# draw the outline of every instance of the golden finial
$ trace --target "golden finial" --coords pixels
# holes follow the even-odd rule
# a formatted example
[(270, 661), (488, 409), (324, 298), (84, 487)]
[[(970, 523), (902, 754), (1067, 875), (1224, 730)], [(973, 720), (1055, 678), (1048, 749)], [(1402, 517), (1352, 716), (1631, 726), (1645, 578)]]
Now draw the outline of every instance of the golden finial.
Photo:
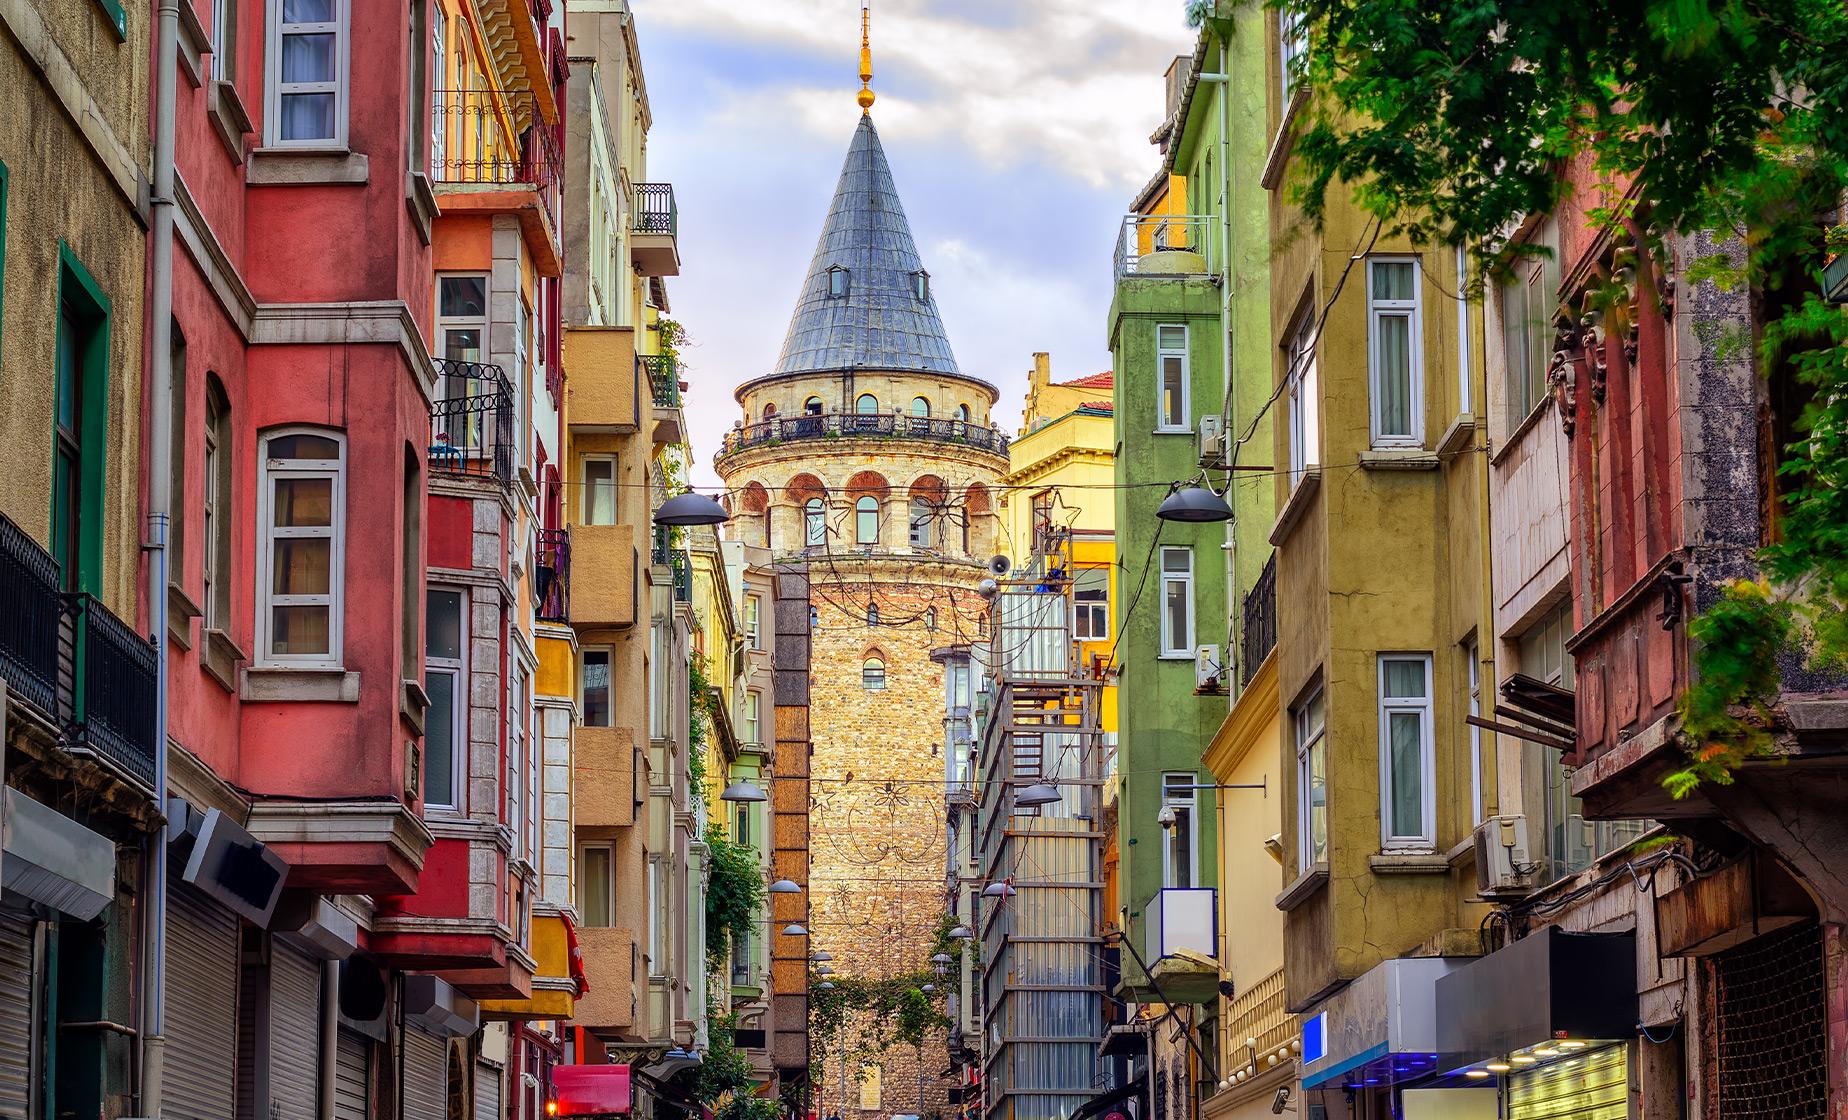
[(869, 87), (872, 74), (870, 44), (870, 0), (863, 0), (862, 9), (862, 48), (860, 56), (859, 76), (862, 82), (862, 88), (857, 95), (856, 99), (864, 114), (870, 114), (870, 109), (876, 97)]

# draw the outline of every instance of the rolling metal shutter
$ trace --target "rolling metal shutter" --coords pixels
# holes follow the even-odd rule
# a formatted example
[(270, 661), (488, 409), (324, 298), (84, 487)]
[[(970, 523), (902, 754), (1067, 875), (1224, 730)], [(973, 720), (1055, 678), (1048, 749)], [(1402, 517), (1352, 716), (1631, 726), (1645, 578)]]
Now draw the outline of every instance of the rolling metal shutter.
[(320, 1024), (322, 965), (317, 961), (280, 942), (272, 942), (269, 1016), (270, 1120), (317, 1120), (321, 1041)]
[(164, 1115), (175, 1120), (223, 1120), (235, 1114), (234, 1087), (238, 1040), (237, 1019), (239, 963), (239, 929), (234, 915), (176, 882), (169, 896), (167, 936)]
[(337, 1039), (334, 1084), (334, 1120), (369, 1120), (370, 1056), (373, 1043), (364, 1036), (345, 1028), (339, 1028)]
[(502, 1071), (496, 1066), (477, 1062), (475, 1073), (474, 1120), (501, 1120), (502, 1112)]
[(447, 1045), (445, 1041), (414, 1027), (408, 1027), (404, 1033), (403, 1120), (447, 1120)]
[(0, 909), (0, 1117), (4, 1120), (23, 1120), (27, 1117), (31, 1092), (31, 1064), (34, 1032), (33, 995), (34, 980), (33, 957), (35, 923), (31, 915), (11, 909)]
[(1551, 1061), (1530, 1071), (1509, 1074), (1506, 1082), (1507, 1120), (1626, 1120), (1628, 1114), (1627, 1043), (1585, 1052), (1569, 1059)]

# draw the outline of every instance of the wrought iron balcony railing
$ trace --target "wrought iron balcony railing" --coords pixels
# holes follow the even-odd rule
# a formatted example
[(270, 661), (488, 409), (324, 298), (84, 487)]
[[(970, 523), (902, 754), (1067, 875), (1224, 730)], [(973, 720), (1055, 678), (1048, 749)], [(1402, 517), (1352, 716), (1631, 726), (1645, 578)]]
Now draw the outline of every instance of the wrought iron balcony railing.
[(506, 487), (512, 484), (515, 457), (513, 392), (500, 366), (449, 359), (437, 359), (438, 383), (436, 400), (431, 404), (431, 424), (428, 456), (431, 473), (457, 476), (491, 478)]
[(1135, 276), (1184, 278), (1190, 276), (1206, 277), (1220, 271), (1213, 245), (1213, 219), (1208, 215), (1154, 215), (1132, 214), (1124, 217), (1115, 249), (1113, 277)]
[(539, 621), (564, 623), (569, 621), (570, 562), (570, 540), (568, 528), (538, 530), (537, 537), (536, 589), (538, 600), (537, 617)]
[(690, 560), (686, 552), (679, 550), (672, 550), (669, 555), (670, 566), (672, 575), (673, 597), (676, 602), (691, 602), (692, 585)]
[(9, 692), (59, 730), (74, 749), (89, 751), (152, 790), (156, 757), (155, 712), (158, 685), (155, 647), (92, 595), (60, 591), (59, 566), (52, 556), (14, 523), (0, 515), (0, 666)]
[[(657, 566), (668, 566), (670, 562), (670, 530), (668, 526), (656, 526), (654, 530), (651, 557), (651, 564)], [(653, 504), (659, 505), (658, 501)]]
[(157, 652), (153, 643), (143, 638), (92, 595), (80, 593), (66, 596), (66, 610), (72, 615), (77, 640), (73, 706), (75, 719), (67, 733), (74, 745), (90, 748), (152, 789), (155, 776), (156, 750), (155, 719), (158, 684)]
[(541, 193), (551, 213), (563, 164), (556, 139), (539, 114), (536, 98), (530, 91), (472, 90), (438, 90), (433, 95), (433, 144), (431, 167), (434, 182), (446, 184), (529, 186)]
[(635, 193), (632, 228), (636, 233), (677, 236), (677, 207), (672, 183), (642, 183), (635, 186)]
[(1274, 552), (1249, 592), (1243, 597), (1240, 664), (1241, 683), (1249, 683), (1261, 664), (1277, 643), (1276, 596), (1276, 560)]
[(799, 440), (865, 437), (915, 439), (966, 445), (1005, 456), (1010, 442), (1005, 432), (962, 420), (922, 417), (895, 413), (835, 414), (779, 417), (735, 428), (728, 432), (716, 459), (751, 448)]
[(650, 385), (653, 404), (658, 407), (677, 408), (682, 404), (678, 379), (677, 361), (670, 354), (636, 355), (637, 367)]

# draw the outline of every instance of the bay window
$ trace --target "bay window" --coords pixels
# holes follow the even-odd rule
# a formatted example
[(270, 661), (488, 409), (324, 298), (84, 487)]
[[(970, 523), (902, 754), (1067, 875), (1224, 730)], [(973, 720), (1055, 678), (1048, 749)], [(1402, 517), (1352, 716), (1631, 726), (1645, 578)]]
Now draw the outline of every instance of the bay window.
[(466, 667), (468, 600), (464, 589), (431, 586), (426, 593), (424, 688), (428, 699), (425, 724), (423, 801), (426, 809), (462, 809), (463, 763), (466, 753), (466, 712), (467, 706)]
[(344, 535), (344, 441), (337, 434), (291, 428), (264, 436), (259, 467), (259, 528), (256, 626), (258, 662), (270, 665), (338, 665), (341, 659)]
[(1369, 259), (1368, 263), (1368, 337), (1372, 442), (1375, 447), (1423, 445), (1423, 389), (1421, 309), (1418, 286), (1418, 262), (1413, 259)]

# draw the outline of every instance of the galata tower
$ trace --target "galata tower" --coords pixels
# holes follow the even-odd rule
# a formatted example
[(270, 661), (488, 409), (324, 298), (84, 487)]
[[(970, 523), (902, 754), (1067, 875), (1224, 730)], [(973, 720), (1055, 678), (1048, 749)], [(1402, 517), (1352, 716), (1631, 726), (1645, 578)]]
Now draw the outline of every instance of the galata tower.
[[(975, 591), (999, 551), (996, 487), (1008, 466), (1005, 437), (991, 419), (997, 389), (959, 369), (869, 111), (858, 122), (778, 360), (769, 372), (743, 383), (734, 394), (743, 412), (714, 463), (728, 488), (733, 516), (727, 533), (785, 559), (806, 558), (811, 600), (810, 758), (810, 951), (827, 953), (836, 978), (879, 980), (930, 967), (931, 945), (945, 912), (945, 797), (956, 794), (956, 715), (967, 711), (966, 649), (985, 634), (984, 602)], [(942, 1044), (925, 1048), (921, 1070), (911, 1046), (871, 1047), (851, 1028), (843, 1037), (814, 1037), (818, 1063), (810, 1068), (821, 1116), (858, 1117), (864, 1102), (884, 1115), (942, 1109), (945, 1099)]]

